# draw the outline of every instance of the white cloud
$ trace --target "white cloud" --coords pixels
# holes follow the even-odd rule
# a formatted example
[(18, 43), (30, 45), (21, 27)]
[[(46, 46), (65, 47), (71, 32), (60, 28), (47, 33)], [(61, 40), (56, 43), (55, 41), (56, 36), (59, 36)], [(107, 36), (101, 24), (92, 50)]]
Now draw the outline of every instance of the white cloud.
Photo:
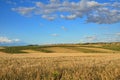
[(111, 10), (110, 9), (101, 7), (102, 8), (98, 8), (95, 14), (89, 14), (88, 17), (87, 22), (94, 22), (100, 24), (104, 23), (107, 24), (115, 23), (120, 22), (120, 10), (113, 10), (115, 9)]
[(66, 31), (68, 29), (64, 27), (64, 26), (60, 27), (63, 28), (61, 29)]
[(78, 16), (74, 15), (70, 15), (64, 16), (65, 15), (60, 15), (60, 17), (65, 19), (72, 20), (76, 18)]
[(51, 15), (42, 15), (41, 17), (43, 18), (51, 21), (55, 19), (57, 17), (55, 15), (49, 16)]
[(13, 39), (14, 42), (19, 42), (21, 40), (19, 39)]
[(118, 36), (116, 37), (120, 36), (120, 32), (116, 33), (107, 33), (103, 35), (110, 36), (115, 36), (113, 37)]
[(50, 2), (53, 2), (51, 3), (55, 2), (59, 2), (59, 0), (50, 0)]
[(80, 40), (83, 42), (120, 42), (120, 33), (114, 33), (110, 34), (109, 33), (105, 34), (99, 34), (101, 35), (96, 34), (96, 35), (85, 36)]
[[(65, 0), (61, 2), (60, 0), (48, 0), (50, 1), (46, 4), (39, 1), (40, 2), (35, 2), (35, 6), (29, 7), (24, 7), (12, 8), (12, 10), (17, 12), (23, 15), (30, 14), (35, 15), (39, 15), (43, 18), (47, 19), (48, 20), (53, 20), (59, 17), (59, 18), (63, 18), (69, 20), (70, 20), (78, 18), (86, 17), (86, 22), (89, 23), (107, 24), (110, 24), (120, 22), (120, 2), (115, 2), (109, 3), (111, 2), (100, 3), (96, 1), (86, 0), (81, 0), (77, 2), (70, 2), (69, 0)], [(55, 15), (57, 16), (52, 16)]]
[(97, 40), (97, 37), (95, 36), (88, 36), (84, 38), (88, 40), (86, 41), (92, 41)]
[(120, 33), (116, 33), (117, 36), (120, 36)]
[(23, 15), (26, 15), (32, 13), (35, 8), (36, 7), (20, 7), (16, 8), (12, 8), (13, 11), (17, 11), (19, 13)]
[(18, 39), (10, 39), (6, 37), (0, 37), (0, 43), (6, 43), (19, 42), (21, 40)]
[[(98, 37), (99, 39), (97, 40), (101, 41), (102, 39), (102, 42), (120, 42), (120, 33), (119, 32), (117, 33), (109, 33), (103, 34)], [(103, 37), (103, 35), (104, 35), (104, 36)]]
[(0, 37), (0, 43), (11, 43), (13, 41), (11, 40), (6, 37)]
[(58, 34), (54, 33), (55, 34), (52, 34), (50, 35), (56, 37), (59, 36)]

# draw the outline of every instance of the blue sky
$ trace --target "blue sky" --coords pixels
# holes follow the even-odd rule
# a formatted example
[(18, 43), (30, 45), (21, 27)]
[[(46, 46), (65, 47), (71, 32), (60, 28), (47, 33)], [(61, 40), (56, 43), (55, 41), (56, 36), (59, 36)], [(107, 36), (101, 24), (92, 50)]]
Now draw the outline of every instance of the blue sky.
[(30, 44), (42, 44), (63, 43), (72, 43), (91, 42), (113, 42), (120, 41), (120, 1), (118, 0), (117, 1), (113, 0), (0, 0), (0, 43), (7, 43), (20, 42), (24, 42)]

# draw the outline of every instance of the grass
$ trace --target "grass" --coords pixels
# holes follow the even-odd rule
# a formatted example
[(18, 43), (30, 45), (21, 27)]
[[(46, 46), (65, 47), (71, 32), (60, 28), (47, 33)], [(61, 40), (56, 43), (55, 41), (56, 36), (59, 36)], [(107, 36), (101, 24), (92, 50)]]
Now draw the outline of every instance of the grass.
[(113, 50), (116, 51), (120, 51), (120, 45), (103, 45), (102, 48), (107, 49)]
[(85, 53), (106, 53), (104, 51), (100, 51), (87, 49), (83, 47), (82, 48), (80, 47), (66, 47), (66, 48), (79, 51)]
[(21, 50), (26, 50), (30, 49), (33, 50), (47, 53), (51, 53), (52, 51), (44, 49), (44, 47), (36, 46), (17, 46), (15, 47), (5, 47), (4, 49), (0, 49), (0, 51), (7, 53), (15, 54), (20, 53), (27, 53), (23, 51)]
[[(78, 51), (78, 52), (91, 53), (107, 53), (105, 51), (99, 50), (100, 48), (105, 49), (107, 49), (113, 51), (120, 51), (120, 43), (92, 43), (94, 44), (90, 43), (86, 43), (88, 44), (67, 44), (57, 45), (53, 45), (41, 46), (35, 45), (23, 46), (9, 47), (5, 47), (0, 49), (0, 51), (7, 53), (13, 53), (11, 54), (22, 53), (28, 53), (23, 51), (24, 50), (30, 50), (39, 51), (45, 53), (54, 53), (54, 51), (46, 49), (49, 48), (55, 48), (53, 47), (65, 48)], [(91, 48), (98, 48), (98, 50), (92, 49), (88, 49)]]
[(95, 54), (91, 55), (87, 55), (87, 54), (84, 56), (71, 56), (64, 57), (64, 54), (63, 57), (37, 57), (39, 55), (36, 55), (36, 57), (30, 57), (30, 56), (25, 57), (20, 57), (20, 55), (14, 56), (8, 56), (4, 57), (0, 56), (0, 80), (120, 80), (120, 55), (111, 54), (105, 55), (100, 55), (96, 56)]
[[(91, 44), (87, 43), (88, 44), (81, 44), (83, 45), (79, 44), (81, 47), (88, 47), (93, 48), (91, 47), (96, 48), (100, 48), (107, 49), (115, 51), (120, 51), (120, 42), (115, 42), (117, 43), (96, 43), (92, 44), (91, 42)], [(96, 45), (98, 46), (95, 46)]]
[(0, 51), (7, 53), (27, 53), (20, 50), (22, 50), (22, 47), (5, 47), (5, 49), (0, 49)]

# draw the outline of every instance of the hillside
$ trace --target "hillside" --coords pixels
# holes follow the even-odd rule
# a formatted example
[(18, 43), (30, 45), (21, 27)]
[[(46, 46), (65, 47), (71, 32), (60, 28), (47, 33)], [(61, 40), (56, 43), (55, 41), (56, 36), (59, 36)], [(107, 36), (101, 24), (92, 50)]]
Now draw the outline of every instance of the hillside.
[(37, 53), (41, 53), (39, 52), (44, 53), (115, 53), (120, 52), (120, 42), (115, 42), (117, 43), (92, 43), (76, 44), (64, 44), (44, 45), (40, 46), (36, 45), (20, 46), (6, 47), (2, 47), (0, 48), (0, 52), (11, 53), (32, 53), (30, 52)]

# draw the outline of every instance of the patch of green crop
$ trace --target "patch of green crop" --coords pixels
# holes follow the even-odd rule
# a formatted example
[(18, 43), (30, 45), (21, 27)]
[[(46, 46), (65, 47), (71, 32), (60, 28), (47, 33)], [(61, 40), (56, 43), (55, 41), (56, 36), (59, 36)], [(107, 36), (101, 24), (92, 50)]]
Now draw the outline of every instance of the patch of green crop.
[[(47, 50), (42, 46), (43, 47), (39, 46), (19, 46), (15, 47), (5, 47), (4, 49), (0, 49), (1, 52), (10, 53), (14, 54), (15, 53), (28, 53), (23, 51), (21, 50), (28, 50), (28, 49), (42, 52), (48, 53), (52, 53), (54, 51)], [(43, 50), (43, 48), (44, 48), (44, 49)]]
[(19, 47), (5, 47), (5, 49), (0, 49), (0, 51), (7, 53), (27, 53), (20, 50), (22, 49)]
[(36, 48), (31, 48), (31, 50), (33, 50), (43, 52), (48, 53), (52, 53), (54, 51), (47, 50), (44, 48), (38, 47), (34, 47)]
[(120, 46), (112, 45), (105, 45), (100, 48), (102, 48), (111, 50), (120, 51)]
[(116, 51), (120, 51), (120, 43), (118, 42), (116, 43), (95, 43), (95, 45), (97, 45), (99, 46), (94, 46), (94, 45), (93, 43), (89, 44), (81, 44), (80, 43), (81, 47), (85, 47), (96, 48), (100, 48), (112, 50)]

